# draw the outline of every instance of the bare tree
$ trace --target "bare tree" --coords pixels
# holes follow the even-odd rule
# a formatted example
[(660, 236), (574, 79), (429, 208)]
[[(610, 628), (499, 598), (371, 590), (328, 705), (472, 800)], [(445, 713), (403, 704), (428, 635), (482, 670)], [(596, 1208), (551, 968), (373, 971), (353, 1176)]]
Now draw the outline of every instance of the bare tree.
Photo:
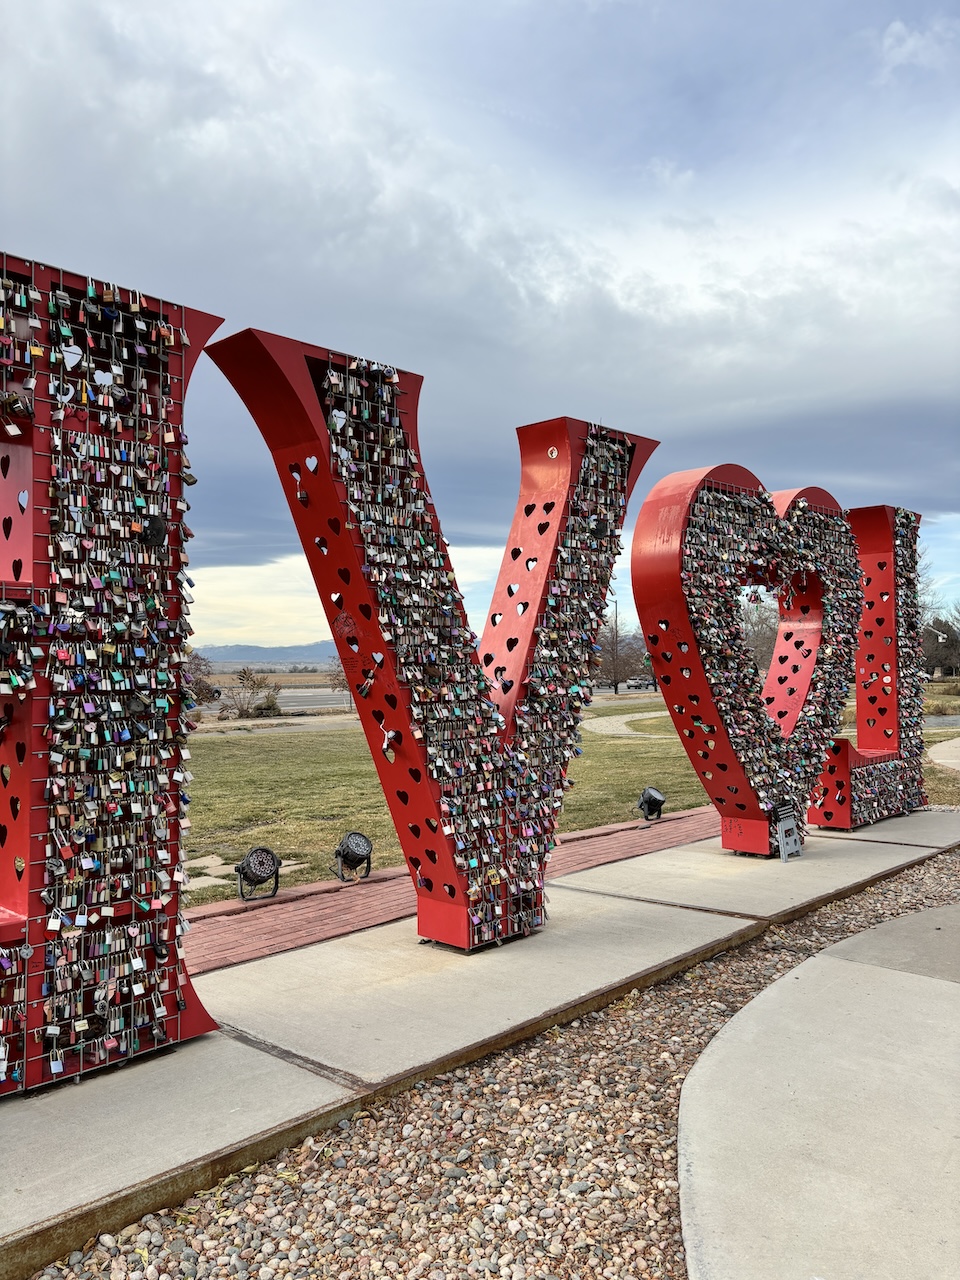
[(612, 686), (616, 694), (619, 690), (619, 686), (631, 677), (648, 674), (644, 664), (646, 648), (639, 631), (625, 629), (619, 624), (618, 611), (614, 610), (613, 614), (600, 630), (597, 642), (600, 647), (600, 664), (597, 674), (597, 683)]
[(267, 675), (255, 672), (250, 666), (242, 668), (237, 674), (236, 684), (226, 689), (223, 695), (223, 709), (220, 713), (220, 719), (235, 716), (241, 718), (255, 718), (282, 714), (277, 698), (282, 686), (278, 683), (270, 681)]
[(213, 663), (194, 649), (189, 655), (183, 667), (184, 679), (196, 703), (201, 705), (220, 700), (221, 690), (213, 682)]
[(332, 691), (341, 693), (345, 707), (349, 705), (351, 694), (350, 685), (338, 656), (336, 655), (325, 672), (328, 685)]
[(920, 540), (918, 544), (917, 569), (917, 585), (921, 622), (928, 626), (936, 614), (942, 616), (948, 611), (942, 594), (936, 585), (928, 546)]
[(741, 608), (745, 643), (754, 654), (758, 668), (763, 672), (768, 668), (773, 656), (779, 623), (779, 613), (775, 597), (757, 589), (750, 589), (741, 599)]
[(941, 674), (956, 675), (960, 669), (960, 605), (955, 605), (948, 616), (936, 616), (923, 626), (922, 638), (925, 669), (936, 677)]

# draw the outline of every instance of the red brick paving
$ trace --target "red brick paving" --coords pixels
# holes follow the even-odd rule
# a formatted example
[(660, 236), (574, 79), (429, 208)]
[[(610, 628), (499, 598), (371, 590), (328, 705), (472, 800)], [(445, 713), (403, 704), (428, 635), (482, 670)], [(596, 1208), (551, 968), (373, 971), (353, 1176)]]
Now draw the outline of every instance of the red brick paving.
[[(192, 930), (184, 937), (187, 969), (196, 975), (330, 939), (416, 914), (416, 893), (405, 867), (381, 870), (357, 885), (344, 885), (335, 880), (281, 890), (276, 898), (259, 903), (220, 902), (189, 909), (186, 914)], [(671, 815), (649, 826), (638, 821), (563, 835), (547, 866), (547, 879), (719, 835), (719, 817), (712, 805)]]

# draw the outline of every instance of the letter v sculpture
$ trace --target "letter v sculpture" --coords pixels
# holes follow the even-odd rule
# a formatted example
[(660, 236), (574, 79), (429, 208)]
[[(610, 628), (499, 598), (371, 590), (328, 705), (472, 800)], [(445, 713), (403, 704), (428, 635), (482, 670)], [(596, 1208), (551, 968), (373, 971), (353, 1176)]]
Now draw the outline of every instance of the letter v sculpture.
[(419, 935), (465, 950), (529, 933), (544, 924), (543, 872), (552, 847), (571, 757), (579, 753), (579, 722), (590, 693), (596, 642), (629, 494), (657, 442), (564, 417), (520, 428), (521, 494), (479, 650), (466, 616), (419, 456), (417, 414), (421, 376), (249, 328), (207, 349), (242, 398), (271, 452), (338, 649), (418, 895)]

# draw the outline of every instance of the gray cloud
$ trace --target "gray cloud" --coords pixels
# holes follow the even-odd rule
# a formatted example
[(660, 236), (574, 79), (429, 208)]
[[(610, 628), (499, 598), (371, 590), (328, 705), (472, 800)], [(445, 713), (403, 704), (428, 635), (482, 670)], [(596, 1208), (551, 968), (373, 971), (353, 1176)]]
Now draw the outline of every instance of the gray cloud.
[[(956, 81), (941, 72), (950, 29), (925, 22), (908, 6), (856, 2), (850, 5), (689, 4), (683, 23), (664, 5), (497, 0), (482, 7), (419, 0), (400, 6), (361, 0), (352, 5), (171, 0), (154, 13), (109, 0), (70, 7), (44, 0), (4, 16), (13, 58), (0, 84), (3, 118), (23, 122), (2, 132), (4, 171), (30, 180), (3, 186), (4, 240), (11, 250), (127, 282), (227, 316), (226, 333), (249, 324), (388, 359), (426, 375), (421, 422), (425, 461), (448, 537), (461, 544), (496, 545), (506, 533), (518, 479), (515, 426), (564, 412), (663, 439), (640, 488), (672, 469), (730, 460), (752, 467), (769, 486), (823, 483), (845, 504), (894, 501), (932, 512), (957, 511), (959, 224)], [(297, 550), (293, 529), (254, 426), (210, 362), (201, 362), (189, 400), (196, 562), (251, 565)]]

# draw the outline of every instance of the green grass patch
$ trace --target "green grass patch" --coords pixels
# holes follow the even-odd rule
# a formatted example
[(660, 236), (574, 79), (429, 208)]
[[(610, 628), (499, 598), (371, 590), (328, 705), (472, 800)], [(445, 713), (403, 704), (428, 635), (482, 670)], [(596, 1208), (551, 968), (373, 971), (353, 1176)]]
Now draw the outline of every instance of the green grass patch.
[(672, 723), (667, 712), (660, 716), (652, 716), (648, 718), (629, 720), (625, 721), (625, 727), (635, 733), (642, 735), (661, 735)]
[[(265, 844), (286, 860), (304, 862), (305, 866), (282, 879), (286, 886), (329, 878), (334, 851), (345, 831), (360, 830), (374, 840), (374, 868), (402, 865), (401, 850), (365, 738), (358, 730), (266, 734), (247, 737), (196, 736), (191, 742), (191, 831), (185, 850), (186, 858), (215, 854), (232, 863), (255, 845)], [(636, 802), (644, 785), (657, 785), (668, 797), (665, 812), (706, 803), (706, 796), (679, 742), (607, 737), (584, 733), (584, 755), (571, 763), (570, 775), (575, 785), (568, 792), (560, 830), (573, 831), (637, 818)], [(190, 893), (189, 902), (196, 904), (232, 896), (231, 886), (212, 886)]]
[(587, 710), (587, 716), (600, 718), (630, 714), (635, 712), (665, 709), (663, 701), (658, 693), (653, 692), (645, 694), (637, 693), (607, 697), (601, 702), (593, 702)]
[[(375, 868), (403, 864), (399, 844), (363, 733), (355, 730), (197, 737), (192, 740), (191, 830), (184, 854), (187, 858), (216, 853), (228, 862), (237, 861), (253, 845), (266, 844), (286, 860), (304, 862), (303, 868), (282, 879), (288, 885), (330, 878), (333, 853), (345, 831), (357, 829), (372, 837)], [(645, 785), (657, 786), (667, 796), (666, 813), (707, 803), (707, 798), (678, 738), (606, 737), (585, 731), (582, 756), (571, 763), (570, 776), (575, 784), (568, 792), (559, 830), (570, 832), (637, 819), (637, 798)], [(931, 804), (960, 804), (960, 773), (927, 763), (927, 785)], [(187, 894), (192, 904), (233, 897), (232, 886), (213, 886)], [(955, 731), (927, 731), (927, 743), (957, 736)], [(641, 732), (662, 727), (659, 720), (636, 721)]]

